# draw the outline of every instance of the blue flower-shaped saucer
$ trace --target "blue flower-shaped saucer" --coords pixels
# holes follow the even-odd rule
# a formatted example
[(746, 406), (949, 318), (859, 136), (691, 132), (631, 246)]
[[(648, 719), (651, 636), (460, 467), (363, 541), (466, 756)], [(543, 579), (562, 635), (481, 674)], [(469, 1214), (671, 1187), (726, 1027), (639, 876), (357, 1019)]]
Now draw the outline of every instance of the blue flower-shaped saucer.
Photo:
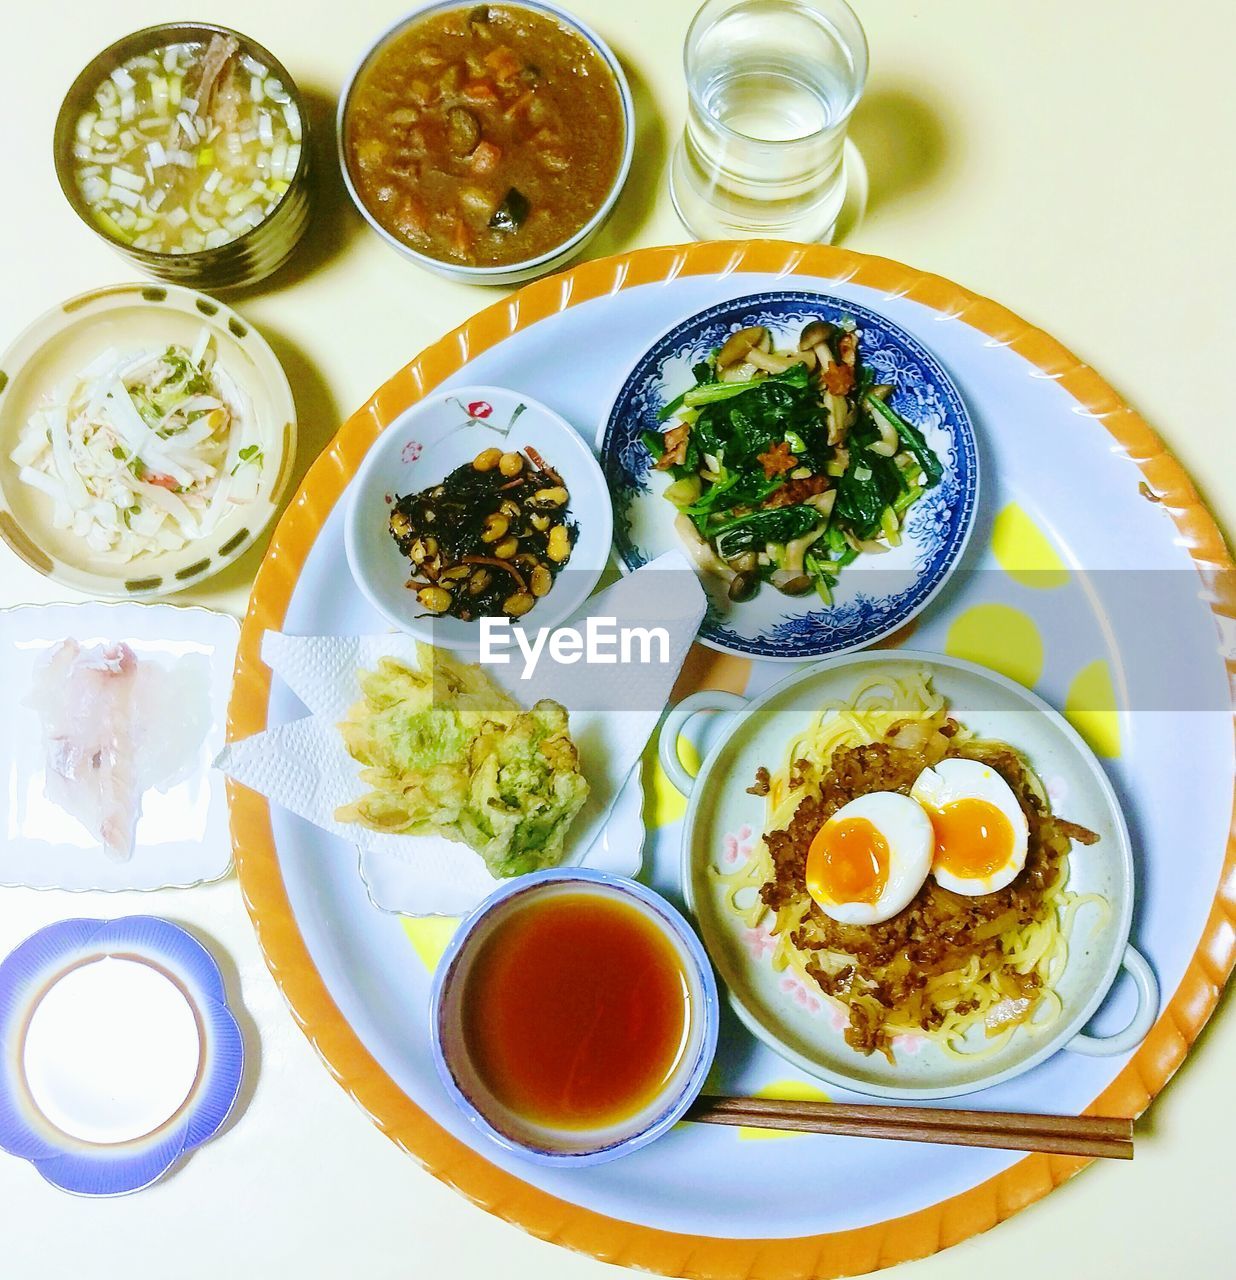
[(157, 917), (131, 916), (115, 920), (71, 919), (43, 928), (21, 944), (0, 964), (0, 1148), (30, 1161), (46, 1180), (65, 1191), (88, 1196), (116, 1196), (141, 1189), (161, 1178), (177, 1161), (218, 1133), (237, 1099), (243, 1074), (244, 1046), (239, 1026), (229, 1010), (219, 967), (204, 947), (180, 927)]

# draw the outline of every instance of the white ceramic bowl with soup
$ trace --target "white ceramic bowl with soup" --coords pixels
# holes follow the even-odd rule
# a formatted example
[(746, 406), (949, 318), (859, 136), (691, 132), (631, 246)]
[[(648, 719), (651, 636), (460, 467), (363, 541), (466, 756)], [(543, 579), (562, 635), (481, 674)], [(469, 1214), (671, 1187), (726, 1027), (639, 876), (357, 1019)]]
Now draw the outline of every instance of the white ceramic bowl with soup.
[(344, 86), (338, 112), (339, 161), (348, 191), (361, 215), (385, 241), (409, 259), (446, 278), (474, 284), (508, 285), (557, 270), (578, 255), (610, 216), (628, 176), (634, 151), (635, 116), (630, 87), (617, 57), (599, 35), (563, 7), (538, 0), (476, 5), (447, 0), (418, 8), (385, 31), (366, 52)]
[(436, 1068), (447, 1093), (474, 1127), (489, 1139), (538, 1164), (581, 1167), (604, 1163), (642, 1147), (673, 1127), (700, 1092), (714, 1057), (718, 1032), (717, 993), (711, 967), (691, 927), (669, 903), (645, 886), (598, 871), (553, 869), (513, 879), (488, 898), (462, 924), (437, 967), (431, 999), (431, 1038)]

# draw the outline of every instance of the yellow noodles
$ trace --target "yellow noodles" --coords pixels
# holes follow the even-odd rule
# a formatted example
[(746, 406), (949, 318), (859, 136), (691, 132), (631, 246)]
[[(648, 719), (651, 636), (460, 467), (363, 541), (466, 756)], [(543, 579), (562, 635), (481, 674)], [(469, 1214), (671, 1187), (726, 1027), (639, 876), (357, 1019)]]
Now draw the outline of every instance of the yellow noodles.
[[(925, 1027), (892, 1006), (883, 1024), (888, 1036), (928, 1037), (950, 1056), (971, 1058), (990, 1055), (1006, 1045), (1019, 1025), (1039, 1035), (1058, 1019), (1064, 1006), (1054, 989), (1068, 963), (1068, 942), (1078, 911), (1092, 905), (1106, 916), (1109, 904), (1099, 895), (1068, 891), (1068, 854), (1058, 860), (1059, 874), (1043, 893), (1037, 919), (1009, 924), (1003, 916), (978, 928), (974, 941), (997, 938), (999, 948), (976, 949), (961, 967), (927, 975), (922, 996), (943, 1016), (937, 1025)], [(872, 675), (859, 683), (849, 699), (826, 702), (805, 731), (790, 742), (780, 765), (769, 777), (765, 833), (787, 829), (803, 797), (818, 790), (836, 750), (892, 740), (908, 723), (921, 722), (924, 734), (933, 733), (947, 722), (945, 700), (933, 687), (928, 671), (907, 665), (896, 673)], [(808, 962), (830, 973), (862, 961), (849, 952), (801, 949), (792, 936), (811, 915), (812, 902), (804, 887), (774, 912), (761, 901), (760, 890), (775, 880), (775, 867), (766, 842), (761, 838), (743, 864), (730, 872), (716, 872), (728, 908), (753, 930), (771, 917), (772, 963), (777, 972), (789, 971), (814, 993), (821, 987)], [(977, 739), (962, 725), (950, 737), (950, 749), (977, 750), (1005, 747)], [(1041, 783), (1026, 764), (1026, 785), (1050, 813)], [(987, 1033), (977, 1048), (969, 1034), (980, 1025)], [(844, 1009), (848, 1000), (837, 994), (831, 997)]]

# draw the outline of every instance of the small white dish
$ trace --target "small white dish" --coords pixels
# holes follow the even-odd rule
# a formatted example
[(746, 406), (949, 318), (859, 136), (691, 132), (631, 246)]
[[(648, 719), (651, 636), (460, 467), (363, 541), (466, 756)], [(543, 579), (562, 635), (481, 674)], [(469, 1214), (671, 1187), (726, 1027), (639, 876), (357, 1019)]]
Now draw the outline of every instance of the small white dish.
[(358, 587), (373, 606), (390, 624), (420, 640), (457, 650), (476, 650), (481, 644), (481, 623), (428, 614), (407, 584), (413, 568), (389, 532), (389, 511), (397, 497), (428, 489), (486, 449), (496, 447), (511, 451), (533, 449), (560, 474), (569, 494), (567, 515), (577, 528), (577, 539), (569, 560), (549, 592), (511, 629), (517, 632), (553, 627), (577, 611), (587, 601), (608, 560), (613, 530), (609, 491), (598, 463), (580, 434), (556, 413), (534, 399), (508, 389), (489, 386), (469, 386), (426, 397), (398, 419), (377, 438), (348, 490), (344, 533), (347, 558)]
[[(0, 777), (10, 798), (5, 808), (0, 849), (0, 886), (83, 891), (151, 890), (195, 885), (224, 877), (232, 867), (224, 780), (210, 766), (222, 746), (239, 628), (233, 617), (202, 608), (127, 602), (31, 605), (0, 611), (0, 656), (6, 676), (0, 695), (0, 714), (14, 730), (0, 737)], [(84, 646), (123, 640), (139, 658), (169, 661), (190, 654), (208, 665), (209, 726), (190, 766), (164, 791), (145, 791), (132, 856), (123, 862), (109, 858), (95, 835), (45, 794), (46, 762), (39, 713), (27, 704), (36, 667), (67, 637)]]
[(157, 1129), (179, 1110), (193, 1089), (199, 1069), (201, 1041), (193, 1009), (180, 986), (146, 961), (114, 956), (84, 962), (55, 979), (33, 1007), (26, 1025), (21, 1064), (34, 1106), (57, 1128), (78, 1141), (102, 1144), (131, 1142)]

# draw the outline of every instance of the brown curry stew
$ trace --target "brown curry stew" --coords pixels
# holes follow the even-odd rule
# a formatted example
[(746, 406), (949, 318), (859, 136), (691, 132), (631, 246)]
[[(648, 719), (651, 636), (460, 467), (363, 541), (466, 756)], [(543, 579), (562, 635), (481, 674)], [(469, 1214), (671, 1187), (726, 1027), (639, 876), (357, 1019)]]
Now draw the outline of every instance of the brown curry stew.
[(530, 261), (566, 243), (600, 210), (617, 178), (625, 143), (623, 106), (617, 80), (601, 54), (579, 33), (546, 13), (512, 4), (466, 6), (414, 19), (382, 44), (357, 78), (347, 106), (344, 142), (350, 176), (361, 200), (380, 225), (411, 248), (439, 260), (475, 267), (502, 266)]

